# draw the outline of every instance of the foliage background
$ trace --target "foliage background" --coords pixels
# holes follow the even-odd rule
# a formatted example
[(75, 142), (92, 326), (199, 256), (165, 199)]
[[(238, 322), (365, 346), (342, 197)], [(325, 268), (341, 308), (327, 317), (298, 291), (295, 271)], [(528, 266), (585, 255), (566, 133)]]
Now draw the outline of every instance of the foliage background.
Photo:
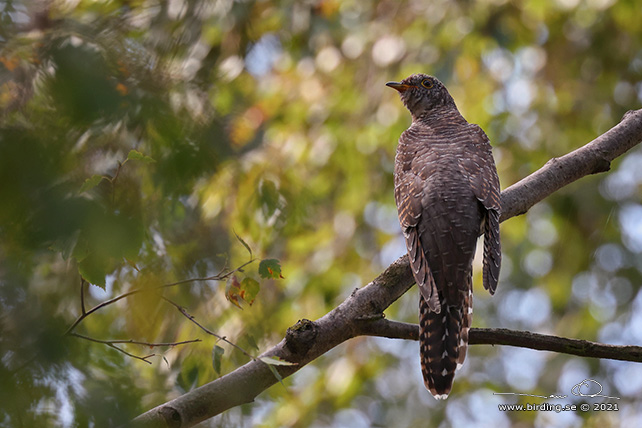
[[(198, 281), (165, 289), (162, 294), (183, 306), (203, 324), (255, 355), (278, 342), (297, 319), (320, 317), (405, 252), (393, 201), (392, 174), (396, 141), (410, 117), (386, 83), (419, 71), (434, 74), (446, 83), (465, 117), (485, 129), (492, 141), (503, 188), (602, 133), (642, 102), (642, 3), (633, 0), (471, 1), (95, 1), (76, 0), (43, 2), (0, 1), (0, 310), (0, 407), (0, 426), (112, 426), (230, 371), (248, 360), (241, 352), (204, 334), (157, 295), (147, 293), (124, 299), (86, 318), (75, 331), (95, 338), (169, 342), (200, 338), (203, 342), (169, 348), (122, 347), (136, 355), (156, 354), (149, 365), (102, 345), (63, 334), (80, 314), (80, 275), (92, 283), (86, 296), (87, 308), (131, 289), (208, 276), (246, 263), (249, 255), (235, 233), (249, 245), (255, 257), (280, 259), (284, 279), (261, 279), (256, 261), (234, 277), (258, 280), (261, 288), (252, 306), (241, 300), (242, 311), (226, 298), (227, 281)], [(591, 360), (515, 348), (473, 346), (447, 402), (436, 402), (421, 385), (416, 343), (365, 337), (347, 342), (260, 396), (256, 403), (228, 411), (203, 426), (323, 427), (328, 426), (636, 426), (642, 422), (642, 366), (632, 363)], [(501, 226), (504, 256), (499, 292), (492, 299), (483, 291), (477, 268), (474, 326), (520, 329), (619, 344), (642, 344), (642, 152), (638, 149), (614, 163), (611, 173), (583, 179)], [(607, 395), (621, 397), (619, 413), (498, 412), (496, 404), (515, 401), (491, 393), (570, 394), (571, 387), (586, 378), (598, 379)], [(416, 293), (413, 289), (385, 313), (390, 319), (417, 322)], [(212, 363), (215, 343), (226, 351)], [(132, 149), (143, 155), (124, 162)], [(563, 404), (579, 402), (571, 395)]]

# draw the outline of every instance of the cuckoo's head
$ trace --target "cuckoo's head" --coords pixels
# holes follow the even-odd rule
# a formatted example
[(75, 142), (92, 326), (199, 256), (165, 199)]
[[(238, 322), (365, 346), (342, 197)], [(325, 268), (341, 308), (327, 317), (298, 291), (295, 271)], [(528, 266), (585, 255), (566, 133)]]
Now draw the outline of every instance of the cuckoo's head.
[(444, 107), (455, 107), (454, 101), (443, 84), (435, 77), (424, 74), (414, 74), (399, 82), (388, 82), (386, 85), (396, 90), (400, 93), (401, 100), (411, 113), (413, 118), (423, 116), (431, 112)]

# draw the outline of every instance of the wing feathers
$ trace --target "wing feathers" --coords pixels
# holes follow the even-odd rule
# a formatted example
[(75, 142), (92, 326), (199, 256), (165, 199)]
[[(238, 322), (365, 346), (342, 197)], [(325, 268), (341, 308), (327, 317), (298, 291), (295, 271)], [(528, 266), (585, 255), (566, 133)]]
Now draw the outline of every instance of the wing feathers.
[(429, 267), (425, 252), (420, 242), (416, 228), (415, 227), (404, 230), (404, 235), (406, 239), (406, 244), (410, 262), (415, 279), (422, 295), (431, 311), (436, 313), (440, 313), (441, 309), (437, 288), (432, 274)]
[(494, 294), (498, 283), (501, 260), (501, 247), (499, 231), (499, 212), (495, 210), (489, 210), (484, 225), (484, 244), (483, 267), (483, 287), (491, 293), (489, 294)]

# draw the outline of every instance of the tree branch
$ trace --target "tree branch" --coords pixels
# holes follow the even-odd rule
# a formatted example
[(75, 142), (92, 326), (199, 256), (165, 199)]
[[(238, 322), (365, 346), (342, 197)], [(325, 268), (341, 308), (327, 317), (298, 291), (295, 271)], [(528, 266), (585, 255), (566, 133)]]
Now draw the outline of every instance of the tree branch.
[[(502, 345), (513, 346), (537, 350), (561, 353), (583, 357), (598, 358), (636, 362), (642, 362), (642, 346), (612, 345), (598, 343), (585, 340), (574, 339), (528, 332), (505, 329), (479, 328), (471, 328), (469, 335), (469, 345)], [(417, 324), (402, 323), (383, 319), (369, 324), (363, 331), (363, 335), (375, 336), (398, 339), (418, 340), (419, 330)]]
[(117, 344), (130, 344), (146, 346), (151, 348), (156, 347), (172, 347), (201, 341), (201, 339), (195, 339), (177, 342), (153, 342), (137, 341), (132, 339), (120, 340), (103, 340), (94, 338), (74, 332), (70, 332), (69, 335), (97, 343), (104, 344), (128, 356), (150, 364), (149, 358), (157, 355), (155, 354), (149, 354), (141, 357), (130, 353), (119, 347), (115, 346)]
[(502, 209), (501, 221), (525, 213), (535, 204), (561, 188), (587, 175), (608, 171), (612, 161), (640, 143), (642, 139), (642, 110), (634, 110), (626, 113), (620, 123), (586, 145), (559, 158), (552, 158), (540, 169), (520, 181), (504, 190), (501, 195)]
[[(288, 330), (284, 339), (262, 355), (279, 358), (296, 364), (291, 366), (275, 366), (282, 378), (287, 377), (329, 350), (349, 339), (364, 334), (377, 336), (416, 339), (417, 326), (379, 319), (384, 310), (409, 289), (414, 283), (407, 257), (403, 255), (368, 285), (353, 292), (344, 302), (317, 321), (301, 320)], [(539, 170), (502, 192), (502, 221), (525, 212), (532, 206), (560, 188), (586, 175), (607, 171), (611, 161), (642, 141), (642, 110), (628, 112), (619, 124), (583, 147), (559, 158), (553, 159)], [(259, 360), (253, 360), (224, 376), (140, 415), (133, 422), (138, 426), (191, 427), (230, 408), (253, 401), (256, 396), (278, 381), (266, 364)], [(642, 347), (621, 347), (590, 342), (501, 329), (497, 330), (473, 329), (470, 334), (470, 344), (504, 344), (590, 357), (624, 359), (630, 361), (642, 361)]]

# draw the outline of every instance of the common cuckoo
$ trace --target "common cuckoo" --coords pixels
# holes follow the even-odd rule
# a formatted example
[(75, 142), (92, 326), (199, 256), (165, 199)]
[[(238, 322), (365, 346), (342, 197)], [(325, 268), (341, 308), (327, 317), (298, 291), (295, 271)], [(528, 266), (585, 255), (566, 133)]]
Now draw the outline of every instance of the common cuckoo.
[(500, 194), (499, 181), (488, 137), (478, 125), (468, 123), (459, 112), (451, 95), (438, 79), (424, 74), (415, 74), (399, 82), (389, 82), (385, 84), (399, 91), (402, 102), (412, 114), (412, 125), (401, 134), (396, 153), (394, 175), (395, 199), (413, 274), (420, 291), (420, 347), (421, 369), (426, 387), (436, 399), (446, 399), (451, 390), (455, 371), (464, 361), (467, 349), (469, 329), (472, 321), (472, 264), (478, 236), (484, 234), (483, 263), (483, 287), (493, 295), (498, 282), (501, 258), (499, 228), (500, 208)]

